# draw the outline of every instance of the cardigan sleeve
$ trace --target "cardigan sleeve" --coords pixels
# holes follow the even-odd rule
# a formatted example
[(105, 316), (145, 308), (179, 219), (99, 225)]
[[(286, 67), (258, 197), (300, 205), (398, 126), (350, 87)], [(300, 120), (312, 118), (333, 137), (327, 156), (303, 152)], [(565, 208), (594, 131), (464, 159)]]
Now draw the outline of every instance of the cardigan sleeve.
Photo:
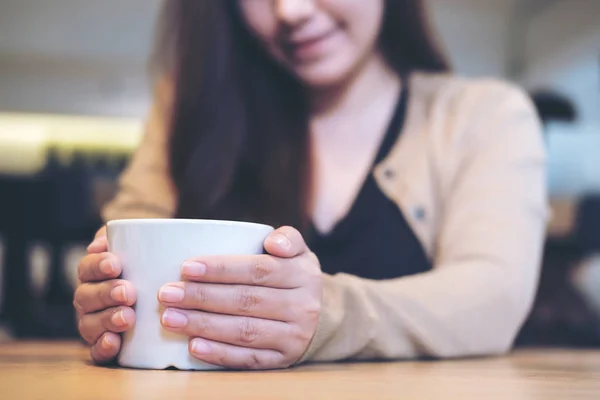
[(433, 259), (434, 267), (430, 272), (386, 281), (372, 281), (344, 274), (323, 277), (323, 304), (317, 331), (302, 361), (326, 361), (346, 359), (405, 359), (419, 357), (439, 358), (499, 354), (509, 350), (532, 305), (537, 286), (547, 219), (546, 166), (545, 148), (537, 115), (529, 99), (523, 92), (508, 85), (491, 84), (468, 96), (469, 107), (462, 107), (451, 119), (461, 118), (468, 121), (460, 135), (464, 145), (454, 159), (458, 159), (452, 187), (441, 201), (444, 210), (439, 226)]
[(169, 173), (168, 140), (167, 136), (170, 110), (172, 99), (171, 84), (167, 81), (158, 81), (155, 89), (154, 100), (145, 124), (142, 140), (124, 171), (119, 178), (117, 192), (114, 198), (103, 208), (102, 216), (105, 221), (116, 219), (145, 218), (168, 218), (173, 216), (176, 204), (176, 192)]

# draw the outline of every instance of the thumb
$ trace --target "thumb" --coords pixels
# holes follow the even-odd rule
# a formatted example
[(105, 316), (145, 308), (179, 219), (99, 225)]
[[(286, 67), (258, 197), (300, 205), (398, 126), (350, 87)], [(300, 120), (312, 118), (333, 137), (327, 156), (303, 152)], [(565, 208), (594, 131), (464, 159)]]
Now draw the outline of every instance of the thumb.
[(292, 258), (302, 254), (308, 250), (307, 246), (302, 236), (299, 231), (291, 227), (285, 226), (274, 231), (265, 239), (264, 246), (266, 251), (271, 255), (282, 258)]
[(106, 252), (108, 248), (108, 244), (106, 234), (106, 226), (103, 226), (96, 234), (94, 239), (87, 249), (88, 253), (99, 253)]

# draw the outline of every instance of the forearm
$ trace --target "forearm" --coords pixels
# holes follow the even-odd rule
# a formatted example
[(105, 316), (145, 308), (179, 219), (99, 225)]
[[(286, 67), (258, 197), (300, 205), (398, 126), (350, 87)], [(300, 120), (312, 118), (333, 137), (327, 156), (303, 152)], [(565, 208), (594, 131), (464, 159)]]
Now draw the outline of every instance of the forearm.
[(509, 349), (530, 307), (535, 290), (529, 290), (526, 302), (520, 302), (520, 289), (512, 284), (503, 272), (495, 266), (472, 262), (457, 266), (450, 266), (420, 275), (386, 281), (370, 281), (347, 275), (324, 276), (323, 308), (318, 329), (303, 361), (329, 361), (347, 359), (408, 359), (422, 356), (441, 357), (454, 357), (502, 353)]

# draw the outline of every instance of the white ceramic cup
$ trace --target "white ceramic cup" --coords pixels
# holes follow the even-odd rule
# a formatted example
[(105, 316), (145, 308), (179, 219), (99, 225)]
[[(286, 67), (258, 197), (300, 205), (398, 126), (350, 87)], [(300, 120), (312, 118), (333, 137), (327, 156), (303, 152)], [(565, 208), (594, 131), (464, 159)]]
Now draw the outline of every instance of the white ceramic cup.
[(124, 334), (121, 351), (118, 357), (118, 364), (126, 367), (150, 369), (164, 369), (170, 367), (185, 370), (200, 370), (217, 369), (217, 367), (201, 362), (191, 356), (188, 350), (189, 337), (169, 332), (162, 327), (160, 320), (163, 309), (157, 299), (158, 291), (164, 284), (181, 280), (180, 270), (183, 262), (189, 258), (207, 255), (242, 255), (261, 254), (263, 250), (263, 242), (273, 229), (269, 226), (251, 223), (222, 221), (169, 219), (138, 219), (134, 220), (118, 220), (107, 222), (108, 250), (118, 257), (123, 267), (123, 279), (130, 281), (137, 291), (137, 301), (135, 305), (136, 321), (134, 328)]

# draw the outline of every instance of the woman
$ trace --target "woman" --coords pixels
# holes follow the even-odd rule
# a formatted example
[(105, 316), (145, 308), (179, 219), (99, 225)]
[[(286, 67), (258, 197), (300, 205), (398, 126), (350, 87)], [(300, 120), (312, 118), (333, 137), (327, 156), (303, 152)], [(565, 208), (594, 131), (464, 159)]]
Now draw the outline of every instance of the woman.
[[(145, 139), (122, 177), (120, 191), (104, 212), (105, 219), (151, 217), (217, 218), (257, 221), (280, 227), (265, 242), (266, 255), (242, 257), (206, 257), (187, 261), (182, 267), (183, 282), (172, 282), (161, 289), (157, 297), (167, 308), (161, 319), (166, 329), (190, 336), (190, 354), (204, 362), (236, 368), (280, 368), (306, 361), (474, 356), (507, 352), (531, 306), (536, 287), (547, 212), (544, 147), (534, 109), (522, 91), (492, 80), (466, 80), (449, 75), (447, 64), (432, 42), (419, 1), (385, 0), (236, 0), (203, 2), (170, 0), (166, 8), (157, 61), (158, 89)], [(135, 287), (119, 279), (120, 261), (106, 251), (106, 239), (102, 229), (79, 266), (81, 282), (73, 300), (80, 316), (79, 331), (91, 345), (91, 357), (99, 363), (111, 361), (120, 349), (120, 333), (134, 326)]]

